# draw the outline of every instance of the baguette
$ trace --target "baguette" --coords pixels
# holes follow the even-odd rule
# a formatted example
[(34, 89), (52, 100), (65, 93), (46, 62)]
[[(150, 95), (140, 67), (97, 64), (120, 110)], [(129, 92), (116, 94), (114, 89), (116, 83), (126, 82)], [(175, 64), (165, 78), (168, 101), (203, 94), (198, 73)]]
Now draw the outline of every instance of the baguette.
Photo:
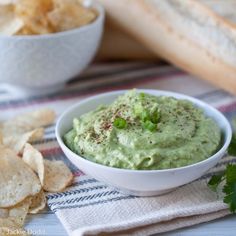
[(201, 3), (204, 1), (190, 0), (121, 0), (117, 1), (109, 0), (99, 0), (105, 7), (109, 16), (121, 27), (155, 53), (168, 61), (185, 70), (218, 86), (236, 94), (236, 31), (235, 24), (219, 15), (206, 3)]
[(207, 6), (213, 10), (216, 13), (225, 18), (230, 22), (235, 24), (236, 26), (236, 0), (199, 0), (201, 3)]

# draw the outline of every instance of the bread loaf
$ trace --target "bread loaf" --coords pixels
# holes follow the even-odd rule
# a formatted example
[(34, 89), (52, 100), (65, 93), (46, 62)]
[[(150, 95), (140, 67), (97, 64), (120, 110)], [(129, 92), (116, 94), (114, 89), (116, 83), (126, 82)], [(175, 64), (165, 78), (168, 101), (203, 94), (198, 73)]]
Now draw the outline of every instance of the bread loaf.
[(225, 89), (236, 94), (236, 31), (235, 24), (229, 16), (228, 19), (224, 17), (228, 11), (224, 10), (221, 16), (219, 11), (210, 0), (199, 0), (121, 0), (117, 1), (109, 0), (99, 0), (105, 7), (109, 16), (121, 27), (155, 53), (168, 61), (193, 74)]
[(223, 17), (230, 22), (236, 24), (236, 0), (199, 0), (201, 3), (207, 6), (213, 10), (216, 13)]

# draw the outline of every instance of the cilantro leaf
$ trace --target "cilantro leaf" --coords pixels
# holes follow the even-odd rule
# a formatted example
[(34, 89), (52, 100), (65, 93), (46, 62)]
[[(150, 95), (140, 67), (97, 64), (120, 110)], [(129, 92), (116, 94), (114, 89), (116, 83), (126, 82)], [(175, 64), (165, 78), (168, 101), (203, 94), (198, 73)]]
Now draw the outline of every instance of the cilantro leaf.
[(225, 171), (223, 173), (216, 175), (212, 176), (212, 177), (208, 183), (208, 186), (214, 191), (216, 191), (219, 184), (223, 182), (225, 179), (225, 184), (223, 188), (223, 192), (225, 195), (223, 200), (224, 202), (225, 203), (229, 205), (229, 208), (232, 213), (235, 213), (236, 211), (236, 165), (232, 164), (228, 164)]
[(236, 133), (234, 133), (232, 137), (232, 139), (230, 144), (228, 148), (228, 154), (234, 156), (236, 156)]
[(226, 179), (227, 183), (236, 183), (236, 165), (230, 164), (228, 164), (226, 170)]
[(226, 183), (223, 189), (224, 194), (225, 192), (224, 202), (228, 204), (231, 211), (231, 212), (235, 213), (236, 211), (236, 165), (228, 164), (226, 170), (225, 174), (226, 178)]
[(236, 182), (229, 183), (227, 182), (223, 189), (224, 194), (225, 192), (224, 203), (228, 204), (231, 212), (234, 213), (236, 212)]
[[(208, 183), (209, 188), (210, 188), (214, 191), (216, 191), (219, 184), (225, 181), (225, 183), (223, 187), (224, 199), (223, 198), (224, 203), (228, 204), (229, 208), (232, 213), (236, 213), (236, 164), (228, 164), (224, 172), (221, 173), (217, 175), (212, 176)], [(232, 139), (228, 149), (228, 154), (234, 156), (236, 156), (236, 133), (234, 133), (232, 137)]]
[(213, 191), (217, 191), (217, 188), (221, 182), (222, 182), (224, 178), (225, 172), (223, 172), (223, 173), (215, 175), (212, 176), (208, 183), (209, 189), (210, 187)]

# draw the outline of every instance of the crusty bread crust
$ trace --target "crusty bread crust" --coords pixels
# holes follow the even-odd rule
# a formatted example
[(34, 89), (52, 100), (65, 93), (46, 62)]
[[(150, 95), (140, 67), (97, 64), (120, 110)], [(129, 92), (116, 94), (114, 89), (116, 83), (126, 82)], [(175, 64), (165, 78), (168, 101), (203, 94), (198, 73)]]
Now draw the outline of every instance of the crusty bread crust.
[(231, 92), (236, 93), (236, 28), (231, 24), (205, 5), (193, 0), (167, 0), (163, 1), (155, 0), (121, 0), (117, 1), (109, 0), (100, 0), (104, 5), (109, 15), (121, 26), (147, 47), (157, 54), (176, 65), (185, 70), (209, 81)]

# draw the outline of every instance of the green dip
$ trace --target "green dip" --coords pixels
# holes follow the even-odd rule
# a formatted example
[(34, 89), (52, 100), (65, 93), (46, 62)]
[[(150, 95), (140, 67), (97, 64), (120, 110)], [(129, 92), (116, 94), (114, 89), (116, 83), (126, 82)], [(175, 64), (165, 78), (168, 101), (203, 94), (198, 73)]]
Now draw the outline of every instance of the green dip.
[(128, 169), (143, 170), (152, 170), (174, 168), (189, 165), (204, 160), (216, 152), (221, 142), (221, 133), (219, 128), (212, 119), (205, 117), (202, 110), (196, 107), (190, 102), (186, 100), (178, 100), (172, 97), (160, 96), (157, 97), (152, 95), (137, 92), (134, 89), (119, 97), (110, 106), (100, 106), (95, 110), (74, 119), (73, 124), (73, 129), (64, 135), (65, 144), (74, 152), (89, 160), (108, 166)]

